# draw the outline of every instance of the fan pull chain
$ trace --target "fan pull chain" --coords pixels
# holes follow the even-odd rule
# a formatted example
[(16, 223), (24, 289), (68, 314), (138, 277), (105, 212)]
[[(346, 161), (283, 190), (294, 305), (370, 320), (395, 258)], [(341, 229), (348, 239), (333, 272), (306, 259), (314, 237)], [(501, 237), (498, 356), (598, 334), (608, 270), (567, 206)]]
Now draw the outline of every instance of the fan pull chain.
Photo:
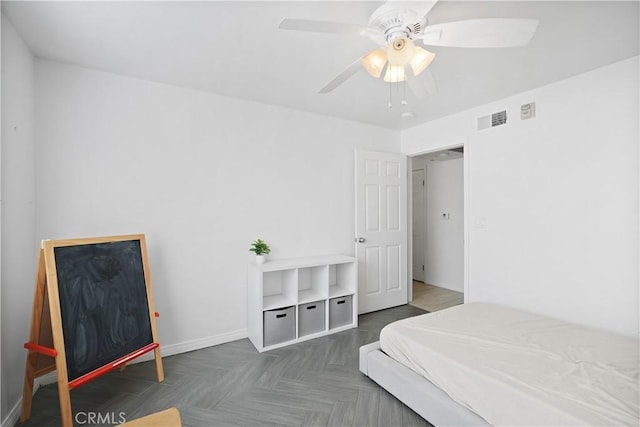
[[(398, 92), (398, 95), (401, 95), (401, 102), (400, 102), (403, 107), (408, 105), (406, 98), (406, 80), (404, 81), (395, 83), (396, 92)], [(393, 91), (394, 83), (389, 82), (389, 99), (388, 106), (391, 110), (393, 107)]]
[(406, 94), (406, 80), (405, 80), (401, 82), (402, 86), (402, 93), (403, 91), (401, 103), (402, 106), (406, 106), (407, 105)]

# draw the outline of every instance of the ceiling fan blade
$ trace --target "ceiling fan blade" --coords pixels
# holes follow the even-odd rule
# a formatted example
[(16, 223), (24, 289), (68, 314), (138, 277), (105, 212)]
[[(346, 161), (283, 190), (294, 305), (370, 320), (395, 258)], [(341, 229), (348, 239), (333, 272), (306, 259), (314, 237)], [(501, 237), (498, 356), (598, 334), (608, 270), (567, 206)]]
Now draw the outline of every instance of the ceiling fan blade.
[(281, 29), (300, 31), (326, 33), (352, 35), (368, 35), (373, 29), (363, 25), (326, 21), (299, 19), (286, 18), (281, 21), (278, 28)]
[[(438, 0), (409, 1), (401, 0), (388, 0), (387, 3), (389, 5), (406, 9), (413, 10), (417, 14), (418, 18), (421, 18), (428, 14), (430, 10), (434, 7)], [(404, 24), (413, 24), (413, 22), (408, 22)]]
[(529, 43), (536, 31), (539, 21), (530, 19), (517, 19), (495, 18), (493, 19), (479, 19), (451, 22), (433, 25), (426, 27), (425, 34), (421, 37), (424, 45), (453, 47), (476, 48), (497, 48), (523, 46)]
[(418, 76), (411, 78), (407, 79), (407, 84), (410, 90), (416, 98), (421, 99), (431, 96), (435, 95), (438, 91), (435, 79), (431, 70), (427, 69)]
[(343, 71), (326, 85), (318, 93), (324, 94), (330, 92), (342, 84), (351, 77), (363, 68), (361, 62), (361, 58), (359, 58), (350, 65)]

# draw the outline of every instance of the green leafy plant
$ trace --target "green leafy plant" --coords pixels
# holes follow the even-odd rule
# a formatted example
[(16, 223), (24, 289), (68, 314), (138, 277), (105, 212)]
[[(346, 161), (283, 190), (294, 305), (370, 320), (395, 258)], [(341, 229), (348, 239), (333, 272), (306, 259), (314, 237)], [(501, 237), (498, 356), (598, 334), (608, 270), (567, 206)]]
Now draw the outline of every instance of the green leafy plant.
[(252, 247), (248, 250), (250, 251), (255, 252), (256, 255), (264, 255), (269, 254), (271, 250), (268, 244), (262, 240), (261, 239), (257, 239), (256, 241), (252, 243)]

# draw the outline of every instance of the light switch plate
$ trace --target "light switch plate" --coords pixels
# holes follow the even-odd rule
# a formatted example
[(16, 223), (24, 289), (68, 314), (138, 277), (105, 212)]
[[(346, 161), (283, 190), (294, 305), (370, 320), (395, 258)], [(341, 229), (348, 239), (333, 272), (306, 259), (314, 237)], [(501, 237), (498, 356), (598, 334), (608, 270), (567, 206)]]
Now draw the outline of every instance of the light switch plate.
[(477, 228), (482, 229), (486, 227), (487, 220), (486, 217), (482, 217), (480, 216), (475, 218), (475, 228)]

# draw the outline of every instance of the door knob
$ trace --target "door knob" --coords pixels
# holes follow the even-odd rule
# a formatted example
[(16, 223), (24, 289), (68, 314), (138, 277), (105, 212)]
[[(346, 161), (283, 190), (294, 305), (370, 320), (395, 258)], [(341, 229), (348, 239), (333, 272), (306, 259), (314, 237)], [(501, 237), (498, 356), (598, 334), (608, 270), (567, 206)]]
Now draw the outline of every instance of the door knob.
[(358, 237), (358, 241), (359, 243), (363, 243), (365, 242), (365, 238), (361, 237), (359, 239)]

